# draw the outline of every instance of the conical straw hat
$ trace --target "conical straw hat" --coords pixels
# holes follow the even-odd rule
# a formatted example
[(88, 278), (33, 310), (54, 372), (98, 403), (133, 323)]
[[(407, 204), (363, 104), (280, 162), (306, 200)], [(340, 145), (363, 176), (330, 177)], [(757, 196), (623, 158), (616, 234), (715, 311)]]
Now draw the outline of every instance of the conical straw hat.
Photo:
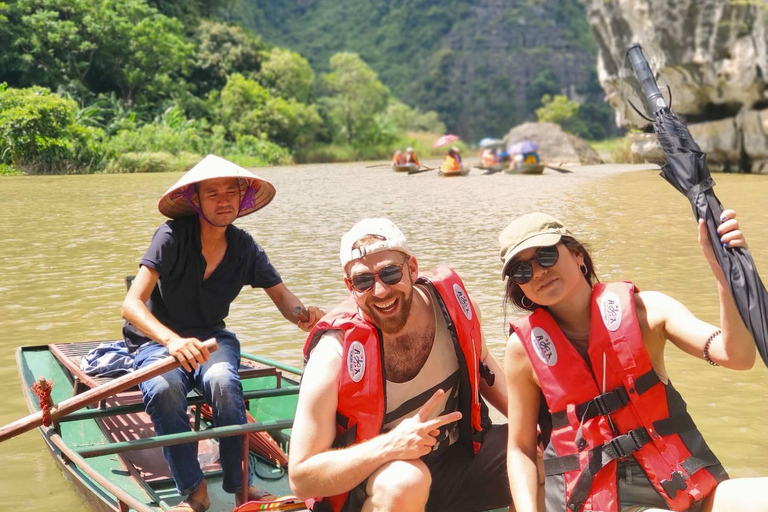
[(238, 217), (242, 217), (254, 212), (267, 205), (273, 198), (276, 192), (272, 184), (247, 170), (227, 160), (215, 155), (208, 155), (180, 178), (177, 182), (164, 193), (158, 204), (158, 209), (161, 214), (174, 219), (198, 214), (191, 201), (191, 196), (195, 193), (194, 184), (206, 180), (218, 178), (238, 178), (241, 194), (241, 202)]

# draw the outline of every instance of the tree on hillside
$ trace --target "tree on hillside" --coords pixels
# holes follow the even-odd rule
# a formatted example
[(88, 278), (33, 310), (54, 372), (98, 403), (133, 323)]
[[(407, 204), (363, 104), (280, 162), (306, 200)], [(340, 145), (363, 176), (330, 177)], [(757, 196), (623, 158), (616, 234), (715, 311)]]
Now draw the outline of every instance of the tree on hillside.
[(275, 95), (285, 98), (293, 98), (298, 101), (305, 103), (309, 102), (315, 75), (307, 60), (297, 53), (286, 49), (274, 47), (267, 55), (266, 59), (262, 65), (259, 75), (261, 83)]
[(330, 60), (331, 73), (324, 75), (323, 79), (330, 92), (329, 96), (324, 99), (328, 107), (329, 115), (348, 144), (360, 141), (364, 132), (374, 121), (375, 115), (381, 112), (386, 108), (389, 98), (389, 90), (379, 81), (378, 77), (358, 55), (353, 53), (343, 52), (332, 56)]
[(116, 91), (130, 105), (169, 96), (184, 87), (181, 79), (189, 68), (192, 45), (185, 39), (181, 22), (161, 14), (141, 0), (107, 0), (100, 2), (84, 0), (71, 0), (67, 2), (52, 2), (44, 0), (17, 0), (8, 11), (9, 25), (15, 27), (10, 46), (0, 49), (4, 53), (18, 53), (21, 57), (13, 61), (16, 68), (9, 71), (17, 80), (16, 86), (43, 85), (56, 89), (63, 87), (79, 95)]
[(213, 89), (221, 89), (226, 83), (228, 76), (234, 73), (238, 73), (249, 78), (254, 78), (261, 68), (264, 53), (267, 49), (267, 45), (256, 35), (239, 27), (211, 20), (201, 20), (194, 36), (196, 46), (194, 58), (194, 67), (191, 74), (191, 80), (196, 86), (198, 96), (204, 96)]
[(537, 76), (528, 85), (526, 89), (526, 112), (532, 113), (543, 104), (543, 99), (545, 95), (552, 97), (560, 94), (560, 85), (557, 77), (551, 68), (545, 68), (539, 72)]
[(231, 140), (235, 140), (240, 135), (268, 138), (290, 148), (310, 142), (321, 127), (322, 121), (314, 105), (308, 105), (298, 102), (294, 99), (286, 99), (278, 97), (272, 97), (269, 91), (256, 81), (238, 74), (234, 74), (228, 77), (227, 84), (219, 94), (214, 95), (212, 112), (216, 112), (215, 119), (217, 123), (225, 127)]

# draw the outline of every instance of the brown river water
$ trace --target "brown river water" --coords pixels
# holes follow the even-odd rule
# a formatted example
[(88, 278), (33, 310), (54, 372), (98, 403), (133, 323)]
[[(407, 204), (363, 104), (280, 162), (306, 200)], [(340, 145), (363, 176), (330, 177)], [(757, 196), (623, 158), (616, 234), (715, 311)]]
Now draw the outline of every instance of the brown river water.
[[(560, 217), (580, 240), (589, 243), (601, 280), (633, 279), (640, 288), (660, 290), (684, 302), (699, 318), (718, 323), (716, 284), (698, 246), (689, 202), (653, 172), (599, 165), (565, 174), (548, 170), (541, 176), (482, 175), (478, 169), (461, 178), (439, 178), (433, 171), (411, 176), (358, 163), (258, 169), (254, 171), (277, 186), (277, 196), (267, 208), (238, 221), (266, 250), (289, 288), (306, 302), (328, 309), (346, 295), (337, 253), (340, 236), (362, 216), (391, 216), (408, 237), (410, 248), (424, 269), (443, 263), (454, 266), (483, 312), (484, 330), (490, 349), (502, 361), (506, 334), (497, 240), (498, 232), (515, 216), (538, 209)], [(13, 358), (18, 346), (117, 338), (120, 334), (124, 275), (136, 273), (137, 263), (162, 219), (156, 208), (159, 197), (180, 175), (176, 174), (49, 176), (0, 178), (0, 378), (5, 387), (0, 426), (27, 414)], [(707, 440), (733, 477), (768, 476), (768, 373), (760, 362), (750, 372), (736, 372), (713, 367), (670, 346), (666, 355), (668, 371)], [(59, 510), (81, 512), (89, 510), (55, 466), (36, 430), (0, 444), (0, 511)], [(300, 367), (304, 335), (281, 317), (264, 292), (247, 288), (232, 306), (228, 324), (248, 350)], [(745, 175), (715, 175), (717, 194), (725, 205), (736, 209), (758, 267), (768, 277), (768, 177)]]

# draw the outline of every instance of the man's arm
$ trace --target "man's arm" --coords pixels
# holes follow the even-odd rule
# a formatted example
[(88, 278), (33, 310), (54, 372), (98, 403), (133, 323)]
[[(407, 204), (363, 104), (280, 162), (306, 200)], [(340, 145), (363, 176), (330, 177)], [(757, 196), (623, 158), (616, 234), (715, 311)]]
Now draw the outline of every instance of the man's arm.
[(149, 310), (146, 305), (157, 283), (159, 276), (158, 272), (147, 266), (142, 265), (133, 281), (122, 306), (121, 312), (122, 318), (126, 320), (141, 331), (147, 337), (167, 347), (170, 354), (178, 360), (184, 369), (188, 371), (207, 361), (209, 357), (209, 352), (202, 342), (194, 338), (182, 338), (158, 320)]
[(314, 306), (306, 308), (307, 315), (305, 317), (297, 316), (293, 311), (304, 308), (303, 304), (287, 287), (284, 283), (280, 283), (271, 287), (265, 289), (265, 291), (281, 313), (287, 320), (295, 324), (304, 331), (309, 331), (324, 314), (322, 310)]
[[(481, 395), (494, 407), (505, 416), (507, 416), (507, 395), (506, 380), (501, 366), (487, 348), (485, 337), (481, 328), (482, 348), (481, 360), (495, 376), (493, 387), (488, 384), (481, 374), (479, 386)], [(479, 307), (470, 296), (469, 298), (479, 322), (482, 324), (482, 315)]]
[(495, 376), (493, 386), (489, 386), (481, 374), (480, 383), (480, 393), (487, 401), (506, 417), (508, 406), (507, 385), (505, 375), (501, 366), (496, 360), (492, 353), (488, 352), (483, 361)]
[(289, 475), (292, 492), (301, 499), (330, 496), (348, 492), (367, 478), (382, 465), (390, 461), (416, 459), (430, 452), (436, 441), (435, 436), (440, 426), (460, 419), (461, 414), (456, 412), (430, 420), (424, 420), (435, 406), (443, 390), (437, 392), (414, 417), (405, 420), (393, 430), (356, 445), (340, 449), (331, 449), (335, 436), (339, 378), (342, 367), (342, 358), (334, 344), (339, 342), (332, 337), (327, 335), (318, 343), (304, 371), (293, 428), (289, 456)]

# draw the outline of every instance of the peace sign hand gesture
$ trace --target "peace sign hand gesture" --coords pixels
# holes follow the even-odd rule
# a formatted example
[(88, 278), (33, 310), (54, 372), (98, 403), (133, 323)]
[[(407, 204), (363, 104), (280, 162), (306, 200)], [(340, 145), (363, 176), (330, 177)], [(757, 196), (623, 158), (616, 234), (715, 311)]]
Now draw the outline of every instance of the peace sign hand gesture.
[(437, 442), (436, 437), (439, 433), (439, 428), (459, 420), (462, 416), (461, 412), (457, 411), (431, 419), (427, 419), (434, 409), (440, 398), (446, 393), (440, 388), (420, 409), (415, 415), (402, 421), (399, 425), (385, 435), (389, 437), (388, 447), (396, 460), (410, 460), (419, 458), (429, 453)]

